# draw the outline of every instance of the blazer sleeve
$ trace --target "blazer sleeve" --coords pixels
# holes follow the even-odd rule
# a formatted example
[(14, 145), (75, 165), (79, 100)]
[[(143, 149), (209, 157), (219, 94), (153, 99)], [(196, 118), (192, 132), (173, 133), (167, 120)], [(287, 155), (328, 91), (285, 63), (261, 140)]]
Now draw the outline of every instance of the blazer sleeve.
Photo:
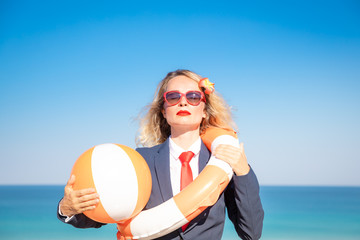
[(63, 222), (71, 225), (77, 228), (99, 228), (102, 226), (107, 224), (97, 222), (89, 218), (85, 215), (81, 213), (81, 214), (74, 215), (68, 222), (65, 222), (66, 217), (60, 215), (59, 212), (59, 205), (58, 203), (57, 212), (57, 216), (59, 220)]
[(227, 188), (225, 192), (225, 201), (227, 208), (228, 215), (230, 219), (234, 225), (237, 233), (242, 239), (260, 239), (262, 232), (263, 225), (264, 213), (260, 198), (259, 191), (259, 186), (258, 181), (255, 174), (250, 167), (250, 171), (247, 175), (241, 176), (234, 176), (232, 180)]

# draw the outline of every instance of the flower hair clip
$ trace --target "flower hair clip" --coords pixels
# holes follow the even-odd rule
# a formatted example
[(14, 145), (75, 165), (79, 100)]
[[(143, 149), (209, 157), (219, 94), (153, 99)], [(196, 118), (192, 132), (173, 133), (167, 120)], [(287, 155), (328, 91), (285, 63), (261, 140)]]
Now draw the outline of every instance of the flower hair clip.
[(205, 89), (204, 93), (209, 95), (209, 94), (213, 93), (215, 89), (214, 87), (214, 83), (211, 83), (208, 78), (204, 78), (199, 81), (199, 88), (203, 88)]

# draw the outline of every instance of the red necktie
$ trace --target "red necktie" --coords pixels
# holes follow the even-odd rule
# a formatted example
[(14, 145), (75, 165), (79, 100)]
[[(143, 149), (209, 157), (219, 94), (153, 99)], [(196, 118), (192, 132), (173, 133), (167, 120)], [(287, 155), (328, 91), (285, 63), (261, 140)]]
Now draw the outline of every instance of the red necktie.
[[(182, 164), (181, 171), (181, 176), (180, 191), (193, 181), (193, 177), (191, 168), (189, 164), (194, 155), (194, 153), (190, 151), (186, 152), (183, 152), (179, 157), (180, 160)], [(188, 223), (181, 227), (184, 232), (189, 223)]]

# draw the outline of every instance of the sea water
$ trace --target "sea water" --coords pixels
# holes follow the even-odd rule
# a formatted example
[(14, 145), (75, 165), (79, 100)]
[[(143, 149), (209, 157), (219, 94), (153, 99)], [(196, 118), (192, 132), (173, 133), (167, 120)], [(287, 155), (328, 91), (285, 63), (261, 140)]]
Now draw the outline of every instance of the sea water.
[[(261, 197), (265, 213), (264, 225), (262, 239), (360, 239), (360, 187), (293, 187), (261, 186)], [(0, 240), (7, 240), (64, 239), (68, 240), (116, 239), (116, 224), (109, 224), (99, 229), (77, 229), (58, 220), (56, 216), (56, 210), (58, 202), (63, 195), (63, 186), (0, 186)], [(231, 222), (227, 219), (223, 236), (224, 240), (236, 239), (237, 235)]]

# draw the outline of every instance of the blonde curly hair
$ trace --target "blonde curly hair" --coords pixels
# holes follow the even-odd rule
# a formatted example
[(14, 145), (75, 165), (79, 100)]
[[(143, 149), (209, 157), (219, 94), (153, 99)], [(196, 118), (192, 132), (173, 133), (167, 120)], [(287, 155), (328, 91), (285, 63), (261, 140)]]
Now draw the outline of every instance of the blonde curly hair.
[[(135, 144), (149, 147), (163, 143), (171, 135), (171, 129), (167, 121), (163, 116), (162, 111), (164, 104), (163, 94), (165, 93), (170, 80), (178, 76), (185, 76), (197, 82), (199, 82), (202, 78), (200, 75), (188, 70), (179, 69), (168, 73), (166, 77), (160, 82), (156, 90), (152, 103), (144, 108), (146, 108), (143, 112), (147, 113), (143, 116), (140, 116), (140, 124), (138, 137)], [(206, 128), (211, 126), (236, 130), (236, 125), (232, 119), (231, 110), (222, 97), (215, 91), (209, 95), (205, 93), (206, 101), (205, 108), (206, 116), (202, 121), (200, 125), (200, 135), (204, 132)]]

